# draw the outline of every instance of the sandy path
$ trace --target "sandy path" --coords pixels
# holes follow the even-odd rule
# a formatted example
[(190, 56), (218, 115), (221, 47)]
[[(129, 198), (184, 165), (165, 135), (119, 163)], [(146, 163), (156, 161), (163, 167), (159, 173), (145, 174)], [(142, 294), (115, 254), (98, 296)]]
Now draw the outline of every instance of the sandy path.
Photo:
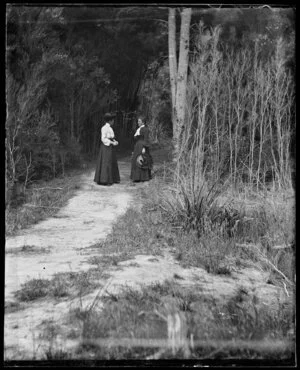
[(6, 243), (5, 276), (5, 301), (13, 300), (13, 293), (20, 288), (21, 284), (33, 278), (48, 278), (59, 272), (75, 272), (88, 269), (92, 266), (87, 261), (91, 254), (85, 256), (83, 250), (104, 238), (110, 231), (114, 220), (126, 210), (132, 201), (132, 197), (129, 185), (129, 164), (121, 161), (119, 165), (122, 183), (107, 187), (99, 186), (93, 182), (94, 170), (82, 176), (80, 189), (74, 197), (56, 215), (37, 224), (26, 230), (23, 230), (21, 235), (7, 238)]
[[(132, 203), (135, 187), (130, 186), (129, 173), (130, 166), (128, 161), (119, 161), (121, 183), (109, 187), (99, 186), (93, 182), (94, 170), (89, 171), (80, 178), (80, 188), (73, 198), (56, 215), (20, 232), (18, 236), (6, 238), (5, 277), (5, 306), (15, 301), (14, 293), (27, 281), (36, 278), (47, 279), (60, 272), (77, 272), (89, 270), (92, 266), (87, 260), (94, 255), (99, 255), (99, 251), (89, 247), (106, 237), (117, 217), (123, 214)], [(41, 323), (48, 321), (58, 322), (73, 306), (78, 306), (79, 302), (71, 302), (67, 299), (59, 302), (51, 302), (47, 299), (29, 303), (25, 309), (5, 314), (4, 326), (5, 359), (25, 359), (40, 358), (45, 355), (45, 347), (40, 337), (43, 330)], [(93, 298), (94, 294), (85, 297), (83, 304), (88, 304)]]

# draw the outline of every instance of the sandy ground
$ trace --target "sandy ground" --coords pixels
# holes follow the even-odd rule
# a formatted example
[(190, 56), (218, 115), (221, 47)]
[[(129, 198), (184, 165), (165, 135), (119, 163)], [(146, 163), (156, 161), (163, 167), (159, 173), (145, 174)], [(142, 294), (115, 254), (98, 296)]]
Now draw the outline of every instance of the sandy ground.
[(114, 220), (125, 212), (132, 200), (132, 195), (130, 191), (128, 173), (128, 163), (120, 162), (119, 167), (123, 182), (110, 187), (100, 186), (93, 182), (94, 170), (81, 177), (81, 188), (74, 197), (55, 216), (41, 222), (23, 231), (20, 235), (6, 238), (5, 281), (5, 297), (6, 301), (13, 299), (13, 293), (20, 288), (21, 284), (33, 278), (50, 278), (54, 273), (63, 272), (74, 272), (90, 268), (90, 266), (86, 261), (92, 254), (84, 255), (84, 250), (104, 238), (110, 231)]
[[(196, 289), (220, 299), (226, 299), (235, 294), (240, 285), (248, 289), (250, 295), (255, 293), (262, 303), (274, 308), (279, 300), (285, 300), (285, 293), (283, 289), (267, 284), (268, 274), (253, 267), (245, 268), (241, 271), (233, 271), (229, 277), (209, 274), (201, 268), (184, 269), (174, 259), (170, 250), (166, 250), (163, 256), (137, 255), (134, 259), (118, 263), (117, 267), (111, 267), (108, 279), (99, 282), (99, 288), (83, 297), (72, 299), (67, 297), (57, 300), (48, 298), (26, 303), (22, 309), (6, 313), (4, 325), (4, 360), (45, 359), (45, 353), (54, 348), (72, 352), (78, 343), (79, 328), (72, 327), (69, 320), (70, 312), (74, 308), (87, 309), (99, 294), (116, 293), (125, 286), (137, 288), (145, 285), (180, 277), (179, 284), (192, 286)], [(113, 224), (133, 203), (137, 187), (130, 186), (129, 175), (129, 163), (120, 161), (119, 165), (122, 183), (108, 187), (97, 186), (93, 181), (94, 170), (82, 176), (78, 192), (58, 214), (23, 231), (18, 236), (6, 238), (5, 278), (5, 306), (14, 303), (14, 293), (28, 280), (35, 278), (49, 278), (59, 272), (74, 272), (85, 271), (93, 267), (87, 260), (94, 255), (99, 256), (99, 250), (91, 248), (110, 232)], [(56, 332), (48, 337), (45, 328), (52, 326)], [(74, 338), (69, 334), (72, 330), (76, 332)], [(55, 343), (48, 339), (55, 337)], [(148, 186), (144, 184), (137, 186)], [(101, 309), (101, 299), (99, 305)]]
[[(100, 255), (91, 246), (104, 238), (111, 230), (113, 224), (118, 217), (123, 214), (132, 203), (135, 187), (130, 186), (129, 173), (129, 163), (119, 161), (119, 168), (122, 182), (109, 187), (99, 186), (93, 182), (94, 170), (90, 171), (81, 177), (80, 188), (74, 197), (56, 215), (20, 232), (17, 236), (7, 238), (5, 249), (6, 253), (5, 262), (5, 306), (11, 305), (15, 301), (14, 293), (21, 288), (21, 284), (34, 278), (47, 279), (51, 278), (54, 274), (62, 272), (76, 272), (89, 270), (92, 266), (87, 260), (94, 255)], [(63, 311), (71, 309), (69, 303), (63, 302), (59, 304), (41, 301), (37, 305), (33, 304), (27, 309), (5, 315), (5, 329), (4, 340), (6, 349), (12, 348), (5, 353), (11, 359), (30, 359), (33, 355), (39, 357), (38, 349), (39, 345), (35, 343), (35, 337), (39, 336), (38, 326), (44, 319), (57, 320), (62, 316)]]

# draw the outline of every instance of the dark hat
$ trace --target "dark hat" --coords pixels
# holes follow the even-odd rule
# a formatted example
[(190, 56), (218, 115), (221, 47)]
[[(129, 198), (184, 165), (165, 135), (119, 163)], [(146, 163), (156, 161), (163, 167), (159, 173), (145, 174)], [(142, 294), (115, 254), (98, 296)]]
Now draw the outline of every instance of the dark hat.
[(105, 113), (104, 118), (105, 121), (110, 121), (115, 118), (115, 115), (114, 115), (110, 113)]
[(143, 169), (148, 169), (149, 167), (149, 163), (145, 155), (140, 154), (137, 158), (136, 161), (136, 165), (137, 163), (138, 168)]

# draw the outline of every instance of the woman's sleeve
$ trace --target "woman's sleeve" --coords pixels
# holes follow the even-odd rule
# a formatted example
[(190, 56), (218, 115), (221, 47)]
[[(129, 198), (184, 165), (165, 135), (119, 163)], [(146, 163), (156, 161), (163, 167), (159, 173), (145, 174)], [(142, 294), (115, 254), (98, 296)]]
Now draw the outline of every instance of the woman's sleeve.
[(102, 127), (101, 132), (101, 141), (102, 141), (104, 145), (109, 146), (111, 143), (111, 141), (109, 137), (109, 131), (105, 128), (107, 127)]
[(140, 128), (138, 128), (135, 133), (134, 136), (135, 137), (139, 136), (140, 134)]

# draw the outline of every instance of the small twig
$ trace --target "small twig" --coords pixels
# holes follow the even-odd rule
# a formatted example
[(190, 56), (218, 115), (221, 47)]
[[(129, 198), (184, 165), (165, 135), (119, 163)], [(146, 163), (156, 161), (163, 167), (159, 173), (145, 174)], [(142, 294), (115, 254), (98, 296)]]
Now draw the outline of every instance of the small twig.
[(286, 285), (284, 282), (282, 282), (284, 287), (284, 289), (288, 297), (289, 297), (289, 294), (287, 290)]
[(271, 263), (268, 259), (264, 257), (265, 261), (269, 263), (273, 269), (277, 272), (288, 282), (292, 285), (294, 285), (292, 281), (291, 281), (278, 269), (277, 269), (275, 265)]
[(33, 190), (42, 190), (46, 189), (57, 190), (63, 190), (63, 188), (58, 188), (60, 187), (55, 188), (49, 187), (45, 187), (41, 188), (33, 188)]

